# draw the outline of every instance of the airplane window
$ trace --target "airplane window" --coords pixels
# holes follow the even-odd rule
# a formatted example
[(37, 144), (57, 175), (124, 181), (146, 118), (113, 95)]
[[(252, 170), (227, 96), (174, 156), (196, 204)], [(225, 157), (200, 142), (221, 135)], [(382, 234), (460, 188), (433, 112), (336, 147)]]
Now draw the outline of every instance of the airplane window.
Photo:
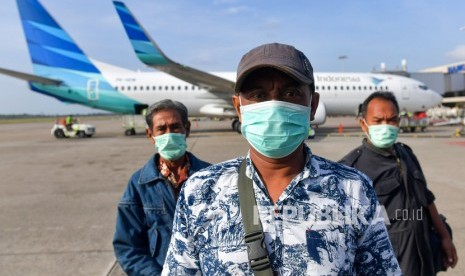
[(181, 86), (178, 86), (178, 90), (181, 90)]
[(356, 86), (353, 86), (353, 90), (355, 91), (356, 90)]
[(334, 90), (337, 90), (337, 86), (334, 86)]
[(325, 90), (325, 88), (326, 87), (322, 86), (322, 90)]
[(319, 87), (317, 86), (315, 86), (315, 90), (319, 90)]
[(367, 90), (367, 87), (365, 86), (362, 87), (364, 88), (362, 89)]
[(153, 86), (152, 89), (153, 90), (155, 91), (156, 90), (156, 86)]
[(372, 86), (369, 86), (369, 90), (372, 90)]
[(342, 90), (344, 90), (344, 87), (342, 86), (339, 88)]
[(423, 90), (428, 90), (428, 87), (425, 85), (419, 85), (419, 88)]
[(135, 85), (133, 90), (136, 91), (137, 89), (137, 87)]
[(148, 85), (146, 88), (147, 91), (151, 89), (150, 88)]
[(169, 87), (167, 86), (165, 86), (165, 90), (169, 90)]
[(345, 88), (348, 90), (350, 90), (350, 87), (348, 86)]
[(144, 89), (144, 87), (142, 86), (140, 86), (140, 90), (143, 91)]
[(186, 90), (188, 90), (188, 86), (186, 84), (185, 89)]
[(361, 86), (358, 86), (358, 90), (362, 90)]
[(158, 90), (163, 90), (163, 88), (164, 87), (160, 86), (159, 85)]
[(117, 91), (118, 91), (118, 87), (117, 85), (114, 89)]
[(129, 85), (127, 90), (130, 91), (131, 89), (131, 87)]

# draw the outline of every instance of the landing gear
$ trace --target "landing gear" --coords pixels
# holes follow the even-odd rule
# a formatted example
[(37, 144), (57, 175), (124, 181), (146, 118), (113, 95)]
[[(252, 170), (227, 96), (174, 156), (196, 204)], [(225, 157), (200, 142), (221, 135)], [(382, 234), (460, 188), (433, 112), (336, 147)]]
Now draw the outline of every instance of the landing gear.
[(232, 129), (240, 134), (241, 134), (241, 122), (236, 118), (235, 118), (232, 123)]

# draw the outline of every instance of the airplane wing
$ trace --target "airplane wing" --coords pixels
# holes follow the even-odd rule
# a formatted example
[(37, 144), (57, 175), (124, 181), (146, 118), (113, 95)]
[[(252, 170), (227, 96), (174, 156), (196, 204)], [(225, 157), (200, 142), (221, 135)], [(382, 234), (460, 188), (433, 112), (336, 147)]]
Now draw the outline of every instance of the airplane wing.
[(31, 74), (24, 73), (7, 69), (1, 68), (0, 69), (0, 73), (14, 77), (28, 81), (31, 81), (41, 83), (47, 85), (59, 85), (63, 82), (62, 81), (54, 79), (47, 78)]
[(185, 81), (199, 86), (208, 90), (214, 93), (226, 93), (230, 94), (234, 93), (235, 82), (183, 65), (173, 61), (166, 56), (125, 5), (124, 3), (118, 1), (114, 1), (114, 5), (130, 40), (136, 54), (141, 61), (147, 65)]

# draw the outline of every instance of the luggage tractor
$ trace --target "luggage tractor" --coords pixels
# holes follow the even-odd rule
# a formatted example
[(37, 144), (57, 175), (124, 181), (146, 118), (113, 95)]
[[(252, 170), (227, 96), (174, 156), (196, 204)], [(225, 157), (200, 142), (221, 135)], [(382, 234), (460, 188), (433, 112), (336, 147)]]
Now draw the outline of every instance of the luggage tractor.
[(95, 134), (95, 128), (93, 125), (85, 124), (75, 123), (70, 126), (68, 126), (61, 124), (55, 123), (50, 133), (58, 139), (65, 138), (72, 138), (76, 137), (80, 138), (91, 137)]

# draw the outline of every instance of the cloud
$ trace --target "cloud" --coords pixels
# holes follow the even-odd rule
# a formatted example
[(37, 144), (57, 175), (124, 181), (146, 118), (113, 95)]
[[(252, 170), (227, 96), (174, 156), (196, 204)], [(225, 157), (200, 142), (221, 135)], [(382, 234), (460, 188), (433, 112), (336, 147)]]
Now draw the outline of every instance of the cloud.
[(465, 60), (465, 45), (457, 45), (455, 49), (447, 53), (446, 52), (446, 57), (447, 56), (454, 59), (459, 60)]
[(234, 15), (247, 12), (251, 10), (246, 6), (233, 6), (235, 7), (230, 7), (226, 9), (225, 9), (224, 13), (230, 15)]

